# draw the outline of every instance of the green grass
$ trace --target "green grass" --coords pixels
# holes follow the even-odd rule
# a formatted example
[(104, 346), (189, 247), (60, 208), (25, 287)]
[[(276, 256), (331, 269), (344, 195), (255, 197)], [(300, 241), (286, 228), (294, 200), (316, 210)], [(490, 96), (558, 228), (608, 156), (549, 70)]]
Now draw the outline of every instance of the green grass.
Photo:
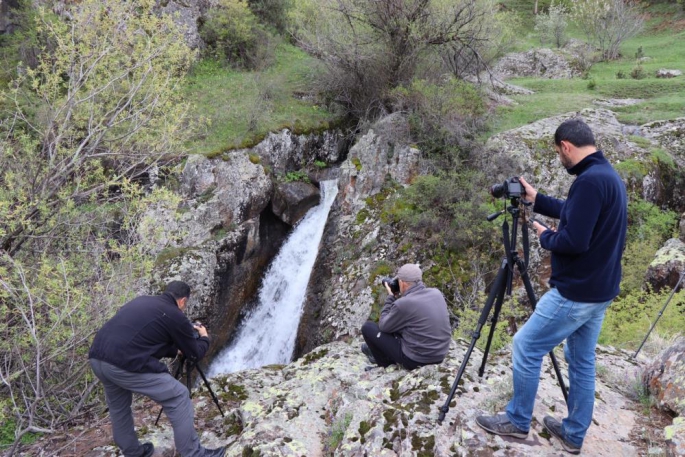
[[(674, 6), (660, 4), (649, 8), (651, 17), (642, 34), (629, 40), (621, 46), (622, 57), (617, 61), (596, 63), (590, 70), (586, 79), (577, 78), (572, 80), (551, 80), (528, 78), (513, 79), (509, 82), (535, 91), (534, 95), (510, 97), (518, 104), (498, 108), (491, 123), (490, 135), (531, 123), (540, 119), (581, 109), (592, 105), (592, 101), (598, 98), (631, 98), (645, 100), (637, 105), (613, 108), (620, 122), (631, 124), (643, 124), (651, 121), (685, 116), (685, 76), (669, 79), (657, 79), (655, 73), (659, 68), (677, 69), (685, 72), (685, 28), (676, 26), (672, 20), (685, 18)], [(637, 64), (635, 57), (638, 47), (649, 60), (641, 63), (646, 75), (646, 79), (636, 80), (630, 78), (630, 73)], [(513, 9), (522, 8), (533, 9), (530, 5), (521, 1), (505, 2)], [(534, 33), (523, 38), (526, 45), (540, 47)], [(569, 36), (581, 38), (579, 31), (571, 26)], [(628, 79), (618, 79), (616, 75), (621, 70)], [(594, 90), (587, 87), (590, 80), (595, 82)], [(532, 15), (527, 20), (534, 21)]]
[(327, 128), (337, 120), (336, 114), (331, 112), (308, 96), (311, 85), (310, 74), (317, 69), (317, 61), (294, 46), (283, 43), (277, 47), (274, 65), (262, 71), (240, 71), (225, 67), (211, 60), (203, 60), (197, 64), (188, 79), (184, 91), (189, 100), (195, 105), (193, 118), (210, 120), (199, 137), (194, 139), (188, 146), (190, 152), (208, 154), (255, 144), (269, 132), (289, 127), (298, 133)]

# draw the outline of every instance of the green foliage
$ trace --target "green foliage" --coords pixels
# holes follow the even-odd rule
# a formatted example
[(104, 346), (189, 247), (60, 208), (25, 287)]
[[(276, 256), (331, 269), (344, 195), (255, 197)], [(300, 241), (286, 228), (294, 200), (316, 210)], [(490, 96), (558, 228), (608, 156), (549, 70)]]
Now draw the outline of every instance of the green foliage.
[(594, 78), (590, 78), (587, 84), (588, 91), (589, 90), (595, 90), (597, 86), (596, 80)]
[[(220, 0), (217, 6), (210, 9), (199, 29), (200, 35), (208, 47), (209, 52), (215, 57), (234, 67), (252, 69), (264, 68), (272, 63), (273, 59), (274, 38), (264, 27), (250, 8), (245, 0)], [(263, 2), (256, 2), (255, 7), (261, 6)]]
[(639, 80), (643, 79), (647, 77), (646, 73), (642, 65), (638, 64), (631, 70), (630, 75), (632, 79), (636, 79)]
[[(652, 324), (665, 304), (671, 292), (667, 288), (658, 293), (653, 293), (640, 289), (635, 289), (629, 294), (616, 299), (607, 312), (599, 340), (599, 344), (610, 344), (629, 349), (636, 349), (644, 338)], [(661, 335), (673, 335), (681, 333), (685, 325), (685, 292), (681, 291), (674, 295), (658, 321), (658, 329)]]
[(301, 170), (295, 171), (287, 172), (285, 176), (283, 177), (283, 181), (287, 183), (288, 182), (300, 181), (310, 183), (311, 181), (308, 176), (306, 171)]
[(618, 70), (616, 74), (616, 78), (619, 79), (626, 79), (626, 75), (624, 71), (622, 70)]
[(185, 145), (189, 151), (199, 153), (249, 147), (253, 146), (263, 139), (268, 132), (287, 128), (294, 129), (297, 121), (302, 134), (329, 128), (338, 122), (338, 115), (320, 104), (316, 97), (302, 97), (310, 94), (306, 89), (311, 86), (311, 72), (316, 71), (318, 64), (316, 60), (292, 45), (281, 43), (276, 47), (274, 64), (268, 68), (250, 72), (227, 68), (208, 58), (202, 60), (194, 66), (183, 89), (186, 98), (194, 102), (191, 113), (197, 119), (209, 118), (211, 122), (204, 123), (204, 131), (200, 131)]
[(486, 111), (484, 97), (473, 84), (453, 78), (436, 85), (426, 80), (415, 80), (407, 87), (400, 87), (392, 91), (395, 110), (409, 113), (411, 133), (419, 148), (427, 157), (437, 161), (443, 169), (453, 169), (460, 165), (462, 160), (468, 157), (470, 144), (482, 123), (482, 119)]
[(314, 162), (314, 166), (319, 169), (322, 169), (327, 168), (328, 164), (326, 162), (318, 160), (315, 160)]
[(250, 9), (259, 19), (262, 23), (270, 25), (273, 28), (280, 33), (285, 33), (288, 23), (288, 13), (292, 6), (292, 0), (248, 0), (248, 4)]
[(558, 48), (563, 47), (567, 41), (566, 34), (568, 12), (566, 7), (562, 5), (556, 5), (552, 4), (549, 8), (547, 14), (538, 14), (535, 18), (535, 30), (539, 35), (541, 44), (553, 43)]
[(333, 424), (330, 433), (328, 444), (328, 448), (331, 452), (336, 450), (342, 441), (349, 426), (351, 422), (353, 417), (352, 413), (347, 413), (341, 418), (336, 420)]
[(678, 213), (660, 208), (653, 204), (644, 200), (638, 200), (629, 203), (628, 208), (628, 234), (627, 239), (629, 243), (635, 240), (648, 240), (655, 239), (657, 244), (661, 244), (671, 237), (675, 236), (679, 219)]

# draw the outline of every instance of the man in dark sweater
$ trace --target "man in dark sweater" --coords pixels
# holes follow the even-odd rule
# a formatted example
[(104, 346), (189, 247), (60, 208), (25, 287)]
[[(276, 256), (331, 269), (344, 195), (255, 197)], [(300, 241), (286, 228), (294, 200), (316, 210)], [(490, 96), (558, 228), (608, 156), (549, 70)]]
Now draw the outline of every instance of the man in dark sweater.
[(451, 329), (447, 307), (443, 294), (438, 289), (426, 287), (421, 280), (423, 275), (417, 264), (406, 264), (399, 269), (397, 276), (399, 287), (399, 296), (395, 296), (389, 285), (385, 284), (388, 294), (378, 324), (368, 321), (362, 327), (362, 332), (365, 342), (362, 346), (362, 351), (379, 366), (386, 367), (392, 364), (398, 364), (409, 370), (425, 365), (441, 363), (448, 351), (451, 339)]
[(131, 409), (132, 393), (142, 394), (161, 404), (173, 427), (176, 450), (183, 457), (224, 456), (225, 448), (210, 450), (201, 446), (194, 427), (193, 408), (188, 389), (171, 375), (159, 358), (174, 357), (180, 352), (190, 361), (197, 362), (204, 356), (209, 346), (209, 339), (205, 327), (199, 324), (192, 325), (184, 313), (190, 293), (189, 285), (180, 281), (173, 281), (168, 284), (163, 294), (158, 296), (141, 296), (124, 305), (97, 333), (89, 351), (90, 364), (94, 372), (103, 384), (113, 430), (114, 440), (126, 457), (148, 457), (154, 453), (154, 446), (150, 443), (140, 444), (135, 431)]
[(494, 434), (525, 438), (529, 431), (543, 357), (565, 339), (564, 353), (569, 367), (568, 417), (559, 421), (547, 415), (543, 422), (548, 431), (558, 439), (565, 450), (574, 454), (579, 453), (592, 418), (595, 395), (595, 348), (606, 309), (619, 292), (621, 276), (621, 258), (625, 243), (627, 224), (627, 200), (625, 187), (621, 179), (595, 145), (594, 134), (581, 119), (572, 119), (562, 123), (555, 132), (555, 148), (562, 164), (570, 174), (577, 176), (570, 188), (566, 201), (540, 194), (521, 177), (520, 181), (525, 189), (525, 199), (534, 203), (534, 212), (560, 220), (556, 230), (548, 229), (538, 223), (534, 223), (542, 247), (552, 252), (551, 288), (540, 300), (533, 314), (513, 338), (513, 370), (514, 394), (506, 409), (506, 414), (495, 416), (479, 416), (476, 421), (484, 429)]

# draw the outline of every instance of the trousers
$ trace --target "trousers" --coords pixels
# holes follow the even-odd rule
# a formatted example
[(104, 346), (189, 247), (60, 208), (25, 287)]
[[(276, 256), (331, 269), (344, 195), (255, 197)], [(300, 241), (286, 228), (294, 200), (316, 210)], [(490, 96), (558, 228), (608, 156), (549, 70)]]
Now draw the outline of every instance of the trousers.
[(168, 373), (133, 373), (96, 359), (90, 359), (90, 364), (93, 371), (103, 384), (113, 432), (114, 441), (126, 457), (138, 457), (142, 455), (143, 449), (136, 435), (131, 407), (133, 393), (144, 395), (161, 405), (173, 427), (176, 450), (182, 457), (202, 457), (206, 451), (201, 445), (194, 427), (194, 413), (189, 391), (184, 385)]
[(514, 394), (506, 409), (507, 418), (519, 429), (525, 431), (529, 430), (538, 386), (543, 357), (565, 339), (564, 353), (568, 366), (569, 383), (568, 408), (568, 417), (562, 420), (562, 432), (565, 439), (580, 448), (592, 420), (595, 396), (595, 349), (606, 310), (612, 301), (597, 303), (576, 302), (565, 298), (554, 287), (540, 299), (532, 316), (516, 334), (513, 339), (513, 374)]

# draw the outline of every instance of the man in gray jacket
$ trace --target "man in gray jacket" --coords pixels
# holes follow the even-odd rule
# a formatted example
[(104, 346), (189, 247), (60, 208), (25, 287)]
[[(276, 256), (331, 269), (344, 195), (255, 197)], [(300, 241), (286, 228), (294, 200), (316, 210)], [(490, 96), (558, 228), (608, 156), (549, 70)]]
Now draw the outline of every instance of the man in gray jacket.
[(441, 363), (448, 351), (451, 339), (451, 329), (447, 307), (443, 294), (438, 289), (426, 287), (422, 281), (422, 273), (417, 264), (406, 264), (399, 269), (397, 276), (400, 292), (398, 296), (394, 295), (389, 285), (385, 284), (388, 294), (378, 324), (368, 321), (362, 327), (362, 332), (365, 342), (362, 346), (362, 352), (368, 356), (371, 361), (382, 367), (386, 367), (392, 364), (398, 364), (409, 370), (425, 365)]

